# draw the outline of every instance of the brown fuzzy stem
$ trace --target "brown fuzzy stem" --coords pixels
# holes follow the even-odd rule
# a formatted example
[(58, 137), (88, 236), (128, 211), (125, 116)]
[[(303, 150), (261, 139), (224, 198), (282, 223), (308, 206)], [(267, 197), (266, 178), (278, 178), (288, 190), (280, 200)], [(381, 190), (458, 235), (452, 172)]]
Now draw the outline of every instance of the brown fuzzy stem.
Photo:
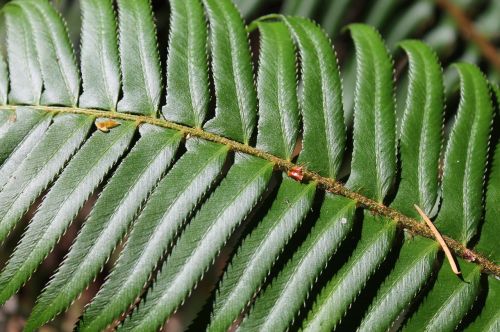
[[(435, 240), (435, 236), (425, 224), (407, 216), (398, 211), (349, 189), (342, 183), (331, 178), (323, 177), (314, 172), (308, 170), (302, 166), (280, 158), (251, 146), (240, 143), (224, 137), (207, 132), (200, 128), (194, 128), (182, 125), (162, 119), (145, 116), (114, 112), (91, 109), (85, 109), (70, 107), (42, 106), (19, 106), (8, 105), (0, 106), (0, 110), (15, 110), (19, 107), (28, 108), (55, 113), (64, 113), (79, 114), (96, 117), (132, 121), (138, 124), (145, 123), (182, 132), (185, 137), (196, 137), (228, 146), (231, 150), (255, 156), (272, 162), (276, 168), (286, 173), (293, 168), (303, 168), (303, 181), (314, 181), (324, 190), (353, 200), (360, 206), (368, 209), (373, 213), (383, 216), (392, 220), (400, 227), (415, 235), (423, 236)], [(469, 249), (460, 242), (443, 235), (444, 241), (454, 254), (481, 266), (483, 272), (500, 277), (500, 266), (479, 253)]]

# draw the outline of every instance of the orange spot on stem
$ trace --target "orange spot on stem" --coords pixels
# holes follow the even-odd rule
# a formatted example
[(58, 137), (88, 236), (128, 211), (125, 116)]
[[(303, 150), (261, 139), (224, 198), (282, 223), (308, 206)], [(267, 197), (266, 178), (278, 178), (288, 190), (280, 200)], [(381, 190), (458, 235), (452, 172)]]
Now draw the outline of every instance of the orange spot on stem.
[(299, 166), (295, 166), (291, 168), (290, 169), (287, 173), (288, 176), (295, 180), (300, 182), (302, 181), (304, 176), (303, 172), (303, 168)]
[(109, 130), (116, 127), (120, 125), (120, 123), (114, 120), (110, 119), (102, 121), (96, 121), (95, 124), (98, 130), (102, 131), (103, 132), (109, 132)]

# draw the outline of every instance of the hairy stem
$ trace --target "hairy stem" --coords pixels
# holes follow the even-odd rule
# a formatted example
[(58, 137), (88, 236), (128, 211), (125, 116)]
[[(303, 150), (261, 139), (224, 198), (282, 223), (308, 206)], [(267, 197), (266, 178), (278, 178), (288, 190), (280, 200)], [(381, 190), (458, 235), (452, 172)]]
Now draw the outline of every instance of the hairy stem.
[[(386, 217), (396, 222), (398, 226), (404, 228), (412, 234), (426, 237), (435, 240), (434, 234), (425, 224), (407, 216), (398, 211), (349, 189), (341, 182), (331, 178), (323, 177), (314, 172), (307, 170), (305, 166), (298, 165), (265, 152), (251, 146), (240, 143), (218, 135), (207, 132), (200, 128), (194, 128), (182, 125), (162, 119), (145, 116), (99, 110), (68, 107), (46, 106), (24, 106), (6, 105), (0, 106), (0, 110), (15, 110), (19, 108), (28, 108), (55, 113), (67, 113), (87, 115), (97, 117), (118, 119), (140, 123), (146, 123), (166, 128), (177, 130), (183, 133), (185, 137), (196, 137), (228, 146), (231, 150), (248, 154), (267, 160), (273, 163), (276, 169), (286, 172), (295, 167), (303, 167), (303, 181), (317, 181), (318, 186), (329, 192), (354, 200), (360, 206), (368, 209), (373, 213)], [(469, 249), (460, 242), (449, 237), (443, 236), (445, 242), (454, 254), (480, 265), (484, 273), (492, 274), (500, 278), (500, 266), (479, 253)]]

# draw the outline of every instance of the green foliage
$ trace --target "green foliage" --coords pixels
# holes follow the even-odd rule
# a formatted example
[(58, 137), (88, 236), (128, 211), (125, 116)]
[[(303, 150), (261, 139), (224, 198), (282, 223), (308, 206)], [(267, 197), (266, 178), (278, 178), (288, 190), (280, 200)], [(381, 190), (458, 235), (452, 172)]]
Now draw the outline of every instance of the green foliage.
[(260, 115), (258, 125), (257, 147), (291, 161), (294, 148), (297, 140), (299, 116), (296, 88), (296, 73), (295, 52), (291, 38), (284, 24), (280, 22), (269, 23), (259, 22), (259, 30), (261, 38), (260, 63), (257, 82)]
[(372, 216), (369, 212), (365, 212), (364, 216), (362, 233), (355, 249), (350, 258), (322, 290), (303, 324), (304, 331), (326, 331), (334, 329), (340, 322), (346, 313), (351, 304), (362, 290), (370, 277), (384, 260), (391, 249), (395, 234), (396, 227), (394, 223), (388, 220)]
[[(10, 174), (14, 172), (18, 165), (33, 148), (36, 143), (42, 138), (52, 120), (52, 115), (44, 112), (39, 112), (21, 108), (15, 113), (10, 114), (6, 112), (4, 113), (6, 117), (3, 122), (2, 135), (2, 145), (0, 148), (0, 160), (2, 163), (0, 170), (0, 187), (3, 187), (9, 178)], [(15, 117), (15, 123), (11, 120)]]
[(403, 330), (408, 331), (427, 330), (434, 331), (438, 330), (445, 331), (450, 331), (455, 330), (459, 323), (471, 308), (480, 290), (480, 270), (477, 265), (468, 263), (464, 261), (459, 261), (462, 271), (464, 281), (458, 278), (452, 272), (447, 266), (443, 266), (438, 274), (436, 282), (433, 288), (426, 297), (416, 313), (409, 321)]
[[(119, 0), (119, 40), (120, 60), (122, 75), (122, 87), (124, 96), (119, 102), (117, 107), (119, 112), (125, 112), (138, 113), (151, 116), (156, 114), (160, 102), (161, 88), (161, 74), (154, 23), (153, 22), (151, 8), (148, 0)], [(142, 68), (139, 72), (134, 68)]]
[(464, 63), (456, 65), (461, 78), (462, 89), (461, 98), (456, 120), (448, 142), (445, 157), (445, 163), (442, 188), (443, 202), (439, 216), (435, 222), (445, 233), (466, 244), (476, 233), (483, 208), (483, 194), (484, 170), (486, 162), (493, 111), (487, 82), (478, 69), (474, 66)]
[[(80, 107), (96, 108), (100, 108), (108, 110), (115, 110), (120, 90), (120, 78), (119, 63), (115, 16), (112, 5), (112, 1), (108, 0), (103, 1), (99, 0), (81, 1), (82, 9), (82, 34), (81, 57), (81, 66), (83, 86), (83, 92), (79, 100)], [(97, 64), (93, 61), (97, 56), (100, 60)]]
[(314, 183), (307, 186), (285, 177), (279, 189), (277, 196), (271, 208), (255, 230), (244, 240), (237, 253), (231, 262), (219, 288), (212, 315), (210, 330), (214, 331), (227, 330), (231, 324), (245, 308), (248, 301), (262, 286), (272, 267), (292, 235), (305, 217), (311, 206), (314, 195), (315, 187)]
[(46, 133), (25, 157), (21, 164), (10, 174), (5, 174), (5, 184), (0, 192), (0, 242), (4, 241), (8, 234), (34, 201), (57, 175), (85, 139), (92, 124), (92, 118), (85, 116), (70, 114), (62, 114), (55, 117)]
[(197, 28), (206, 24), (202, 14), (203, 8), (200, 2), (178, 0), (170, 2), (172, 9), (171, 28), (167, 66), (167, 101), (162, 111), (166, 117), (180, 123), (201, 128), (207, 111), (209, 99), (208, 78), (207, 39), (207, 30)]
[(257, 300), (247, 320), (245, 320), (242, 329), (252, 330), (257, 328), (268, 329), (274, 328), (282, 331), (291, 323), (303, 304), (303, 299), (307, 298), (308, 293), (321, 272), (342, 241), (352, 229), (355, 206), (353, 202), (341, 197), (328, 195), (322, 205), (319, 218), (309, 236), (276, 278)]
[(498, 330), (500, 327), (500, 310), (496, 304), (497, 304), (500, 299), (500, 283), (494, 278), (488, 277), (487, 285), (488, 285), (486, 301), (484, 308), (480, 315), (467, 329), (467, 331), (485, 331), (492, 332)]
[(248, 144), (254, 130), (256, 119), (256, 93), (253, 81), (253, 66), (245, 28), (242, 19), (235, 6), (229, 1), (203, 0), (208, 16), (211, 32), (210, 40), (213, 77), (215, 88), (216, 104), (215, 117), (207, 122), (204, 127), (208, 131)]
[(379, 289), (359, 327), (359, 331), (369, 331), (373, 330), (380, 331), (390, 329), (398, 317), (413, 300), (415, 296), (422, 287), (426, 280), (430, 278), (432, 272), (438, 249), (437, 243), (427, 239), (417, 238), (415, 239), (406, 241), (403, 245), (396, 264)]
[(433, 51), (419, 41), (412, 40), (401, 43), (401, 47), (407, 52), (410, 64), (408, 94), (401, 124), (399, 148), (401, 155), (402, 173), (397, 195), (392, 205), (406, 214), (413, 216), (417, 215), (412, 205), (417, 204), (430, 216), (438, 198), (438, 181), (439, 161), (441, 146), (441, 132), (444, 109), (443, 86), (440, 66)]
[(357, 75), (355, 94), (354, 126), (353, 130), (354, 142), (351, 166), (351, 172), (347, 186), (381, 203), (393, 181), (396, 166), (395, 131), (395, 118), (392, 70), (391, 60), (386, 48), (377, 32), (372, 27), (361, 25), (349, 25), (356, 49)]
[(0, 83), (0, 105), (4, 105), (7, 103), (8, 85), (9, 79), (8, 81), (7, 67), (3, 56), (1, 52), (0, 53), (0, 79), (3, 83)]
[(57, 182), (50, 190), (24, 234), (22, 239), (4, 269), (0, 275), (0, 283), (1, 287), (0, 300), (2, 303), (11, 296), (27, 279), (31, 275), (64, 232), (79, 210), (109, 169), (114, 165), (130, 143), (136, 127), (130, 123), (124, 123), (110, 135), (97, 131), (92, 135), (64, 169)]
[[(8, 4), (8, 6), (15, 6), (20, 8), (22, 13), (21, 19), (28, 29), (24, 33), (31, 37), (25, 37), (29, 41), (26, 47), (36, 48), (36, 58), (40, 65), (44, 88), (41, 99), (41, 104), (56, 104), (68, 106), (75, 106), (78, 100), (80, 84), (79, 74), (66, 28), (59, 15), (48, 2), (32, 0), (24, 1), (14, 1)], [(32, 59), (30, 64), (35, 67), (33, 58)], [(35, 55), (30, 51), (30, 57)]]
[[(139, 208), (173, 159), (180, 140), (179, 133), (172, 132), (154, 127), (144, 126), (141, 129), (141, 137), (121, 164), (101, 194), (75, 242), (71, 251), (40, 297), (27, 325), (39, 326), (68, 306), (96, 275), (110, 255), (120, 239), (122, 239)], [(72, 276), (79, 276), (75, 280)]]
[[(406, 40), (399, 44), (409, 60), (408, 83), (401, 103), (395, 103), (393, 48), (400, 35), (389, 37), (388, 48), (375, 28), (360, 23), (347, 26), (355, 46), (355, 56), (344, 75), (340, 74), (337, 58), (327, 33), (309, 19), (279, 15), (258, 18), (247, 27), (231, 0), (170, 0), (171, 15), (168, 46), (166, 73), (163, 79), (153, 11), (149, 0), (119, 0), (115, 9), (113, 1), (81, 0), (82, 26), (79, 67), (62, 18), (47, 0), (14, 0), (2, 8), (2, 19), (6, 27), (6, 61), (0, 57), (0, 243), (6, 247), (12, 230), (23, 231), (23, 217), (36, 201), (40, 202), (0, 275), (0, 304), (18, 292), (50, 253), (86, 203), (90, 210), (68, 253), (39, 296), (24, 329), (33, 332), (69, 308), (106, 266), (111, 270), (76, 325), (79, 331), (101, 331), (111, 326), (121, 331), (156, 331), (183, 305), (211, 268), (220, 278), (198, 323), (208, 330), (289, 330), (328, 331), (341, 327), (347, 314), (358, 330), (498, 330), (500, 319), (498, 305), (499, 284), (494, 275), (498, 254), (496, 242), (500, 174), (498, 128), (489, 89), (496, 91), (474, 64), (460, 63), (453, 66), (461, 82), (459, 109), (446, 126), (451, 131), (443, 150), (443, 127), (446, 98), (444, 78), (435, 52), (420, 40)], [(470, 252), (459, 259), (463, 280), (454, 275), (442, 258), (436, 240), (424, 238), (420, 219), (413, 207), (419, 205), (445, 235), (456, 240), (454, 252)], [(369, 13), (369, 22), (379, 27), (391, 13), (396, 1), (378, 1)], [(318, 9), (320, 1), (288, 1), (286, 11), (310, 15)], [(331, 15), (330, 28), (336, 30), (348, 2), (337, 2), (325, 15)], [(415, 8), (414, 25), (429, 12), (429, 6)], [(411, 218), (412, 232), (401, 228), (403, 214)], [(492, 261), (479, 260), (472, 248)], [(353, 99), (352, 129), (348, 102)], [(97, 199), (89, 204), (92, 193)]]
[(296, 41), (302, 63), (302, 88), (300, 100), (303, 123), (303, 148), (298, 160), (321, 175), (336, 178), (345, 146), (345, 128), (341, 103), (341, 85), (335, 55), (332, 51), (331, 43), (322, 31), (309, 20), (298, 18), (285, 18), (284, 20), (287, 24)]
[(221, 170), (227, 154), (227, 147), (211, 143), (191, 140), (187, 144), (188, 152), (182, 156), (164, 178), (159, 182), (157, 187), (148, 201), (130, 234), (126, 245), (107, 281), (85, 312), (79, 329), (90, 331), (103, 328), (122, 312), (126, 310), (130, 303), (141, 294), (143, 287), (167, 248), (171, 246), (181, 227), (203, 197)]
[(167, 317), (173, 313), (201, 278), (238, 224), (242, 221), (256, 203), (266, 187), (272, 170), (272, 164), (256, 158), (237, 154), (235, 164), (219, 186), (188, 225), (179, 238), (157, 278), (155, 285), (148, 294), (148, 300), (141, 309), (143, 314), (130, 316), (124, 323), (123, 329), (139, 331), (154, 330), (161, 326)]
[[(6, 6), (4, 10), (5, 23), (7, 28), (7, 52), (9, 61), (10, 85), (9, 100), (14, 103), (39, 104), (42, 91), (42, 75), (39, 63), (37, 57), (37, 51), (34, 40), (35, 36), (23, 11), (18, 6)], [(7, 83), (6, 87), (3, 91), (8, 92)], [(4, 76), (5, 80), (8, 77)]]
[(496, 221), (495, 221), (500, 212), (500, 207), (498, 203), (498, 199), (500, 195), (500, 146), (498, 143), (495, 149), (495, 154), (490, 177), (488, 183), (486, 197), (486, 209), (485, 220), (479, 242), (477, 245), (477, 249), (484, 253), (489, 258), (496, 262), (500, 261), (500, 254), (498, 246), (496, 244), (495, 236), (500, 230), (500, 224)]

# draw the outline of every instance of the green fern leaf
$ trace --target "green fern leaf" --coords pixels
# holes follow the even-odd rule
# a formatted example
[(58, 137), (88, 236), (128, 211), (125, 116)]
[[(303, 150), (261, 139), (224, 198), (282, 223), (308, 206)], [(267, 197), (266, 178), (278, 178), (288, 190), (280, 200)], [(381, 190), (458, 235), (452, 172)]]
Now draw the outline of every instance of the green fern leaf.
[(159, 327), (168, 316), (173, 313), (201, 278), (231, 234), (234, 229), (250, 211), (266, 188), (272, 169), (272, 164), (257, 158), (238, 155), (235, 164), (220, 185), (186, 228), (168, 257), (165, 265), (158, 276), (154, 286), (147, 294), (147, 300), (137, 312), (124, 322), (123, 330), (153, 330)]
[(12, 2), (12, 4), (20, 7), (25, 16), (25, 20), (29, 21), (30, 33), (36, 46), (36, 53), (39, 61), (45, 88), (42, 95), (42, 104), (53, 105), (58, 105), (75, 106), (78, 99), (80, 83), (78, 70), (76, 65), (72, 47), (68, 35), (66, 28), (60, 16), (46, 0), (20, 0)]
[(340, 79), (338, 72), (337, 61), (329, 40), (325, 33), (313, 23), (305, 19), (297, 18), (283, 18), (296, 39), (300, 53), (302, 65), (302, 76), (303, 86), (301, 98), (301, 107), (303, 122), (303, 147), (297, 162), (304, 164), (321, 175), (336, 178), (345, 148), (345, 128), (342, 109), (342, 93)]
[(274, 155), (290, 160), (297, 141), (299, 116), (296, 88), (296, 69), (295, 52), (292, 40), (286, 26), (280, 22), (269, 23), (259, 22), (258, 26), (261, 40), (260, 61), (257, 83), (259, 106), (259, 115), (257, 141), (257, 147)]
[[(347, 186), (357, 189), (381, 202), (386, 194), (394, 176), (395, 170), (395, 116), (392, 92), (392, 76), (390, 58), (380, 37), (373, 29), (362, 25), (350, 25), (350, 29), (357, 51), (358, 75), (355, 96), (354, 146), (350, 176)], [(351, 258), (333, 278), (322, 291), (303, 326), (305, 330), (330, 330), (338, 324), (344, 315), (349, 305), (357, 296), (370, 276), (379, 266), (390, 249), (395, 233), (395, 226), (391, 222), (365, 213), (361, 238)], [(378, 233), (376, 238), (370, 238), (368, 234), (372, 235)]]
[[(473, 205), (482, 203), (482, 191), (483, 171), (486, 161), (486, 149), (477, 149), (471, 150), (469, 146), (481, 146), (480, 143), (487, 142), (492, 118), (492, 108), (488, 94), (487, 83), (477, 68), (472, 65), (461, 64), (457, 66), (461, 79), (461, 99), (457, 117), (448, 144), (445, 160), (445, 174), (443, 178), (443, 205), (437, 219), (436, 224), (445, 232), (456, 237), (466, 244), (475, 233), (481, 208)], [(451, 330), (455, 329), (476, 300), (480, 287), (480, 270), (474, 265), (461, 261), (462, 274), (465, 282), (459, 279), (446, 267), (442, 267), (435, 285), (405, 328), (410, 331), (424, 327), (428, 330)], [(455, 201), (462, 202), (463, 209), (452, 208)], [(456, 192), (466, 186), (467, 195)], [(454, 218), (455, 223), (451, 223), (449, 218)]]
[[(91, 0), (89, 1), (80, 1), (82, 13), (82, 27), (81, 66), (83, 86), (83, 92), (80, 98), (79, 103), (80, 107), (98, 108), (115, 111), (120, 90), (120, 71), (118, 55), (118, 44), (116, 34), (116, 28), (115, 16), (112, 5), (112, 1), (108, 0)], [(95, 58), (99, 59), (96, 66)]]
[(70, 114), (62, 114), (55, 117), (52, 124), (41, 140), (13, 173), (0, 192), (0, 242), (4, 241), (8, 234), (33, 202), (61, 170), (67, 161), (84, 141), (93, 121), (92, 117)]
[[(0, 275), (0, 303), (3, 303), (23, 285), (50, 251), (69, 225), (85, 201), (98, 185), (109, 169), (113, 166), (129, 145), (136, 128), (134, 123), (124, 123), (109, 133), (95, 132), (70, 162), (47, 195), (33, 219), (30, 223), (22, 239), (11, 258)], [(32, 330), (31, 325), (25, 328)]]
[(123, 86), (123, 97), (119, 102), (117, 108), (119, 112), (136, 113), (151, 116), (156, 116), (160, 101), (162, 80), (161, 79), (161, 70), (159, 57), (157, 49), (156, 30), (153, 20), (152, 7), (151, 9), (150, 0), (118, 0), (119, 12), (119, 47)]
[(123, 312), (140, 296), (144, 286), (166, 249), (170, 246), (181, 227), (198, 203), (203, 197), (222, 169), (228, 150), (226, 146), (194, 140), (190, 140), (187, 144), (188, 150), (161, 181), (144, 208), (129, 236), (127, 243), (108, 279), (85, 312), (79, 328), (82, 331), (93, 331), (103, 329)]
[(8, 90), (8, 85), (9, 79), (7, 71), (7, 66), (4, 60), (4, 56), (0, 50), (0, 105), (4, 105), (7, 104)]
[[(440, 15), (433, 30), (420, 26), (438, 12), (432, 3), (399, 4), (396, 0), (378, 0), (361, 12), (386, 35), (386, 44), (374, 28), (361, 24), (348, 25), (355, 47), (352, 57), (339, 38), (343, 83), (332, 44), (327, 34), (309, 19), (272, 14), (256, 19), (247, 28), (232, 0), (171, 0), (166, 4), (146, 0), (86, 0), (56, 3), (45, 0), (12, 0), (0, 10), (0, 33), (7, 41), (0, 55), (0, 242), (5, 262), (0, 273), (0, 303), (4, 303), (24, 285), (58, 243), (73, 220), (85, 219), (76, 239), (57, 269), (45, 285), (24, 328), (32, 332), (65, 311), (73, 312), (71, 305), (103, 270), (105, 281), (85, 309), (75, 328), (82, 331), (120, 330), (151, 331), (175, 322), (177, 309), (194, 316), (204, 300), (205, 309), (190, 329), (227, 330), (286, 330), (298, 327), (308, 331), (337, 330), (348, 325), (360, 330), (497, 330), (500, 320), (497, 303), (499, 270), (495, 237), (498, 232), (498, 125), (490, 93), (500, 93), (472, 63), (449, 66), (443, 75), (436, 54), (422, 42), (410, 39), (399, 44), (404, 52), (395, 52), (395, 65), (386, 46), (393, 51), (399, 39), (421, 30), (442, 57), (450, 49), (457, 58), (479, 63), (481, 56), (479, 49), (466, 45), (462, 54), (453, 45), (460, 37), (447, 15)], [(319, 1), (276, 0), (265, 4), (271, 8), (281, 2), (289, 13), (318, 16), (331, 29), (356, 12), (343, 0), (326, 3)], [(450, 272), (429, 229), (413, 208), (418, 205), (433, 219), (460, 264), (465, 282)], [(476, 28), (491, 39), (499, 26), (491, 13), (478, 15)], [(443, 110), (453, 103), (460, 86), (458, 112)], [(81, 37), (72, 18), (82, 12)], [(59, 10), (70, 15), (69, 34)], [(251, 4), (236, 3), (252, 12), (261, 1)], [(74, 52), (70, 41), (81, 38), (80, 48)], [(410, 63), (408, 72), (402, 70), (405, 52)], [(445, 154), (442, 147), (443, 132), (449, 136)], [(499, 7), (488, 3), (478, 13)], [(167, 59), (165, 77), (159, 57)], [(9, 247), (20, 235), (21, 239), (13, 252)], [(199, 302), (194, 306), (183, 306), (184, 300)], [(18, 295), (23, 304), (27, 292)], [(205, 301), (216, 285), (218, 290)]]
[(32, 46), (35, 44), (32, 24), (20, 7), (10, 4), (4, 8), (5, 22), (7, 29), (7, 49), (10, 77), (10, 91), (8, 96), (11, 103), (30, 104), (39, 104), (42, 92), (42, 73), (38, 61), (37, 48)]
[[(486, 198), (486, 213), (484, 225), (483, 225), (480, 239), (476, 249), (482, 252), (495, 262), (499, 262), (500, 256), (498, 250), (496, 234), (500, 231), (498, 222), (496, 219), (499, 211), (498, 202), (500, 182), (500, 144), (497, 143), (495, 151), (493, 164), (491, 170)], [(466, 331), (485, 331), (492, 332), (500, 329), (500, 310), (497, 304), (500, 300), (500, 284), (497, 277), (487, 277), (487, 293), (484, 305), (480, 314), (472, 324), (467, 327)], [(496, 84), (491, 85), (496, 96), (497, 106), (500, 100), (500, 90)], [(496, 12), (500, 11), (500, 6), (496, 6)]]
[[(443, 87), (440, 68), (435, 55), (425, 44), (417, 41), (405, 41), (400, 44), (408, 54), (410, 63), (410, 78), (404, 115), (402, 121), (400, 142), (402, 177), (395, 200), (392, 205), (408, 215), (416, 215), (414, 204), (423, 207), (430, 215), (436, 202), (438, 190), (438, 166), (441, 142), (441, 128), (443, 108)], [(438, 249), (438, 243), (425, 239), (418, 238), (405, 241), (396, 264), (380, 287), (359, 327), (360, 331), (371, 330), (382, 331), (389, 330), (404, 310), (414, 299), (418, 292), (429, 278), (433, 270)]]
[[(296, 39), (302, 59), (303, 67), (302, 111), (304, 126), (303, 148), (299, 157), (299, 162), (303, 163), (325, 175), (336, 176), (344, 149), (345, 135), (341, 104), (341, 91), (335, 57), (328, 40), (324, 33), (312, 23), (304, 19), (296, 18), (284, 18), (285, 22)], [(263, 221), (243, 244), (226, 275), (228, 282), (222, 284), (220, 289), (221, 297), (216, 301), (212, 324), (214, 329), (227, 328), (239, 311), (243, 310), (246, 302), (250, 299), (253, 293), (257, 292), (269, 271), (285, 244), (290, 232), (298, 226), (272, 216), (276, 209), (274, 204), (268, 215), (274, 223)], [(240, 303), (234, 306), (226, 303), (228, 298), (239, 298)], [(284, 183), (279, 191), (284, 193), (291, 192), (288, 184)], [(279, 234), (285, 241), (278, 241), (270, 234)], [(264, 37), (263, 23), (259, 23), (259, 27)], [(266, 87), (266, 91), (273, 93), (274, 89)], [(249, 256), (254, 257), (251, 263), (246, 260)], [(247, 289), (243, 297), (241, 287)], [(252, 324), (242, 325), (243, 329)], [(227, 319), (224, 323), (218, 319)], [(268, 65), (261, 63), (261, 68)], [(325, 155), (329, 158), (318, 158)], [(247, 278), (254, 281), (248, 283)], [(286, 201), (292, 201), (287, 197)], [(278, 197), (276, 202), (281, 201)], [(297, 221), (301, 222), (300, 216)], [(275, 117), (281, 119), (285, 117)], [(262, 47), (266, 46), (265, 42)]]
[[(344, 90), (343, 99), (346, 121), (349, 126), (352, 125), (353, 109), (355, 102), (355, 97), (356, 89), (352, 89), (358, 81), (357, 78), (357, 73), (358, 71), (354, 59), (348, 59), (343, 69), (343, 82)], [(381, 29), (384, 21), (391, 15), (393, 10), (397, 3), (397, 0), (379, 0), (374, 2), (370, 8), (366, 18), (363, 20), (366, 24), (377, 29)]]
[(369, 278), (383, 261), (392, 247), (394, 237), (396, 228), (394, 223), (379, 217), (373, 216), (365, 211), (361, 237), (351, 257), (329, 282), (321, 292), (303, 324), (303, 331), (330, 331), (335, 328), (344, 316), (350, 305), (364, 287)]
[(251, 331), (256, 329), (267, 330), (286, 330), (293, 321), (307, 297), (310, 289), (321, 272), (342, 241), (352, 229), (355, 206), (354, 202), (341, 197), (327, 195), (321, 209), (319, 218), (309, 236), (292, 258), (272, 283), (257, 300), (249, 315), (242, 324), (241, 329)]
[(284, 178), (271, 208), (255, 230), (247, 237), (231, 262), (220, 287), (214, 305), (214, 310), (212, 314), (211, 325), (208, 329), (214, 331), (227, 330), (231, 324), (245, 308), (247, 303), (260, 288), (272, 267), (290, 238), (305, 217), (311, 206), (316, 188), (315, 184), (303, 185), (289, 178)]
[(0, 113), (0, 119), (2, 122), (0, 125), (0, 134), (2, 139), (5, 138), (5, 134), (8, 129), (14, 124), (13, 118), (15, 115), (15, 111), (11, 110), (0, 109), (3, 111), (1, 112)]
[(418, 217), (413, 205), (416, 204), (430, 216), (438, 196), (438, 167), (441, 147), (441, 129), (443, 121), (444, 100), (441, 70), (434, 52), (420, 41), (406, 41), (401, 43), (401, 47), (407, 52), (410, 64), (409, 83), (405, 109), (402, 121), (400, 140), (401, 165), (402, 173), (397, 195), (392, 206), (408, 215)]
[(117, 244), (122, 238), (141, 205), (173, 159), (180, 140), (179, 133), (152, 127), (144, 126), (140, 128), (141, 137), (118, 168), (95, 204), (91, 213), (72, 247), (71, 251), (38, 300), (27, 323), (26, 327), (39, 327), (70, 305), (73, 300), (77, 297), (97, 274), (104, 264)]
[(392, 66), (389, 54), (377, 32), (373, 28), (363, 25), (355, 24), (349, 26), (350, 31), (356, 47), (357, 73), (355, 98), (354, 125), (354, 143), (350, 177), (347, 183), (348, 187), (378, 201), (382, 202), (394, 178), (396, 165), (395, 137), (395, 115), (393, 95), (393, 89)]
[(443, 203), (436, 222), (437, 227), (444, 233), (460, 241), (466, 245), (477, 232), (478, 224), (482, 214), (483, 198), (483, 183), (493, 111), (487, 82), (478, 68), (473, 65), (463, 63), (455, 65), (461, 77), (461, 98), (456, 120), (446, 150), (442, 190)]
[(497, 217), (500, 215), (500, 207), (498, 203), (500, 195), (500, 144), (497, 144), (495, 151), (495, 155), (492, 167), (491, 174), (489, 178), (488, 189), (486, 195), (486, 213), (484, 223), (482, 227), (480, 239), (476, 247), (478, 251), (483, 253), (493, 261), (497, 262), (500, 261), (500, 249), (498, 246), (497, 234), (500, 234), (500, 224)]
[(468, 263), (462, 260), (458, 260), (462, 270), (463, 280), (459, 279), (451, 270), (448, 266), (443, 265), (440, 270), (435, 284), (433, 288), (423, 301), (415, 315), (414, 314), (404, 327), (403, 331), (454, 331), (462, 319), (472, 306), (475, 301), (480, 289), (480, 269), (477, 265)]
[(201, 3), (196, 1), (171, 0), (171, 26), (167, 67), (167, 99), (162, 111), (166, 119), (194, 127), (201, 128), (207, 111), (210, 97), (208, 87), (207, 32), (205, 28), (205, 20)]
[(21, 108), (8, 117), (15, 117), (15, 124), (12, 120), (6, 119), (4, 123), (9, 126), (3, 130), (1, 134), (2, 144), (0, 147), (0, 189), (4, 186), (23, 160), (40, 140), (44, 135), (52, 120), (52, 115), (44, 112), (39, 112)]
[(465, 330), (469, 332), (477, 331), (490, 332), (498, 331), (500, 328), (500, 309), (498, 306), (500, 299), (500, 282), (496, 279), (492, 277), (488, 277), (488, 286), (487, 295), (483, 309), (479, 317)]
[(248, 145), (254, 129), (256, 120), (256, 93), (253, 81), (253, 68), (246, 31), (241, 17), (231, 0), (203, 0), (209, 19), (211, 35), (210, 39), (212, 52), (212, 68), (215, 87), (216, 103), (215, 117), (207, 122), (204, 127), (207, 131), (228, 137)]
[(377, 294), (359, 327), (359, 331), (386, 331), (390, 329), (398, 317), (411, 302), (427, 280), (431, 277), (439, 246), (436, 242), (422, 238), (416, 238), (413, 240), (405, 241), (398, 258), (396, 265), (384, 282), (377, 291)]

